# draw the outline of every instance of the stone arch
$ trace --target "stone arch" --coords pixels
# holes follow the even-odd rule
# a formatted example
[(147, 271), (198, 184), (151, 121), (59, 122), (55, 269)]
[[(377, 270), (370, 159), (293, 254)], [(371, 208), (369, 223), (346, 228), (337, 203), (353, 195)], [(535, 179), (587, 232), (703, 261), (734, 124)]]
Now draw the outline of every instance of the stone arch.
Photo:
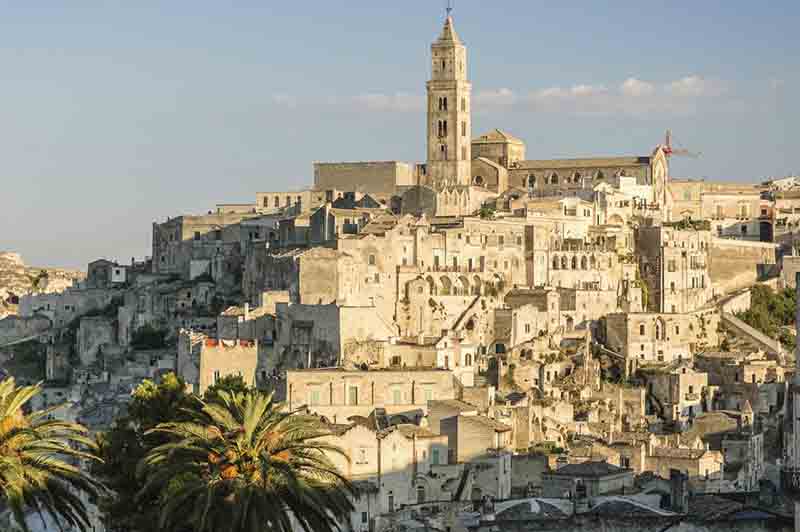
[(568, 258), (565, 256), (561, 256), (561, 269), (565, 269), (564, 270), (568, 269)]
[(458, 279), (458, 290), (461, 295), (468, 295), (471, 293), (470, 288), (470, 284), (468, 278), (462, 275)]
[(441, 288), (440, 295), (447, 296), (452, 295), (453, 288), (450, 279), (446, 276), (442, 276), (440, 279)]
[(559, 269), (559, 259), (558, 255), (554, 255), (552, 261), (552, 269), (557, 270)]
[(666, 324), (662, 317), (657, 317), (655, 324), (655, 340), (664, 340), (666, 333)]
[(586, 256), (582, 256), (581, 258), (580, 265), (582, 270), (586, 270), (588, 267), (588, 261)]
[(577, 256), (573, 256), (571, 260), (571, 269), (576, 270), (578, 269), (578, 261)]
[(580, 173), (581, 172), (576, 171), (573, 175), (573, 183), (578, 184), (581, 182), (582, 177)]
[(475, 275), (474, 277), (473, 275), (473, 280), (472, 289), (473, 295), (481, 295), (482, 293), (482, 281), (479, 276)]
[(608, 223), (612, 225), (624, 225), (624, 221), (622, 217), (618, 214), (614, 214), (608, 219)]
[(555, 172), (553, 172), (550, 177), (550, 183), (554, 185), (558, 185), (559, 183), (559, 177), (557, 173)]
[(433, 277), (431, 276), (427, 276), (426, 281), (428, 285), (430, 295), (437, 295), (437, 288), (436, 283)]

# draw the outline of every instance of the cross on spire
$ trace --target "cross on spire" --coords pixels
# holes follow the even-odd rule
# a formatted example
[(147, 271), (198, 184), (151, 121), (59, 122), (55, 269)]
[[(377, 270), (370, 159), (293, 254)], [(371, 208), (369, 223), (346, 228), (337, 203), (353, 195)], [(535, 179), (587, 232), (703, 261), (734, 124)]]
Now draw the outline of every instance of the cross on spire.
[(446, 14), (448, 18), (450, 17), (453, 10), (453, 0), (447, 0)]

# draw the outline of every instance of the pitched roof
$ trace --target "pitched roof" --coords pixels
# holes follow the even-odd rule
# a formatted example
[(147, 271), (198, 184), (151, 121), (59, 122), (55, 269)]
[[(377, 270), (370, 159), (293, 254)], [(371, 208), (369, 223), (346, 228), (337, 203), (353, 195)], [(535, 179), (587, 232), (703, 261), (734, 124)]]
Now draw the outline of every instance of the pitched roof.
[(604, 461), (588, 461), (586, 462), (566, 465), (548, 474), (553, 475), (576, 477), (590, 477), (594, 478), (619, 474), (629, 472), (632, 470), (619, 467)]
[(564, 159), (542, 160), (527, 160), (519, 161), (517, 168), (522, 169), (539, 169), (543, 170), (554, 169), (596, 168), (619, 167), (637, 167), (650, 165), (650, 157), (633, 157), (610, 157), (588, 158)]
[(498, 129), (494, 129), (480, 136), (473, 140), (472, 142), (482, 143), (503, 142), (523, 143), (523, 141), (504, 131)]
[(479, 424), (492, 429), (496, 432), (506, 432), (512, 430), (510, 426), (483, 415), (465, 415), (458, 418), (466, 423)]
[(445, 22), (441, 33), (437, 41), (437, 44), (450, 43), (462, 43), (455, 29), (452, 17), (448, 16)]

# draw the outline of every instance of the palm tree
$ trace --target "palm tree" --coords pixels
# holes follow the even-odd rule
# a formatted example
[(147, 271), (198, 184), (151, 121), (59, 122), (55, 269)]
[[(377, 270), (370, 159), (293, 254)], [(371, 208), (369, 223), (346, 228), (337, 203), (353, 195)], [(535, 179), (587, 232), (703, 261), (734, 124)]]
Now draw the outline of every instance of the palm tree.
[(253, 389), (245, 392), (219, 391), (214, 401), (200, 402), (200, 408), (192, 409), (190, 421), (160, 424), (149, 432), (168, 436), (170, 441), (151, 450), (140, 464), (140, 473), (147, 479), (141, 495), (160, 494), (160, 530), (204, 532), (223, 530), (234, 532), (291, 531), (293, 520), (307, 531), (321, 532), (340, 530), (340, 523), (347, 522), (353, 508), (350, 497), (353, 493), (352, 485), (338, 471), (330, 457), (345, 456), (340, 448), (325, 441), (330, 432), (314, 417), (284, 410), (284, 405), (273, 401), (273, 396)]
[(86, 436), (87, 430), (81, 425), (48, 418), (57, 407), (26, 414), (22, 408), (42, 390), (40, 385), (17, 387), (13, 378), (9, 377), (0, 382), (0, 498), (0, 502), (10, 510), (18, 527), (28, 530), (25, 520), (25, 511), (46, 512), (57, 522), (87, 530), (90, 526), (88, 513), (80, 496), (82, 492), (92, 497), (97, 495), (101, 485), (82, 472), (76, 464), (82, 460), (96, 460), (94, 442)]

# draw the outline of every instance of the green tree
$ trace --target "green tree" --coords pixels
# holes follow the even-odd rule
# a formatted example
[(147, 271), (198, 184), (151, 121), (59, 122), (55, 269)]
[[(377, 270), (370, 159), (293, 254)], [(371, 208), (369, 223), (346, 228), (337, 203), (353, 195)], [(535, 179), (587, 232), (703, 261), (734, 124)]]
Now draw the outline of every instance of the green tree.
[(17, 526), (24, 531), (28, 530), (25, 520), (25, 511), (47, 512), (59, 523), (77, 527), (84, 531), (90, 528), (89, 518), (80, 492), (96, 497), (101, 488), (100, 484), (82, 471), (72, 462), (84, 460), (96, 461), (94, 442), (86, 436), (87, 432), (83, 426), (50, 418), (56, 407), (26, 414), (22, 408), (41, 391), (40, 385), (17, 387), (14, 379), (10, 377), (0, 382), (0, 495), (2, 502), (12, 513)]
[(245, 382), (243, 377), (239, 375), (231, 374), (222, 377), (205, 391), (203, 397), (206, 402), (220, 402), (219, 392), (224, 391), (232, 393), (248, 392), (251, 388)]
[(146, 434), (149, 430), (162, 423), (190, 419), (185, 410), (193, 408), (196, 400), (187, 392), (185, 382), (172, 372), (163, 377), (160, 383), (146, 380), (136, 388), (126, 416), (116, 420), (110, 430), (98, 436), (99, 452), (104, 461), (93, 467), (93, 474), (105, 482), (110, 491), (100, 499), (99, 506), (104, 515), (109, 529), (122, 531), (141, 532), (158, 530), (158, 512), (155, 497), (148, 499), (136, 496), (144, 485), (136, 475), (137, 465), (151, 449), (168, 442), (163, 434)]
[(157, 496), (160, 509), (159, 530), (205, 532), (224, 530), (234, 532), (291, 531), (293, 516), (306, 531), (322, 532), (338, 530), (353, 509), (350, 499), (354, 489), (337, 469), (330, 457), (334, 455), (344, 456), (341, 449), (323, 440), (329, 433), (315, 417), (282, 411), (284, 405), (273, 402), (272, 397), (257, 390), (245, 392), (218, 391), (219, 402), (204, 402), (200, 410), (194, 412), (190, 421), (161, 424), (148, 433), (166, 437), (170, 442), (153, 449), (140, 464), (140, 472), (148, 480), (139, 497), (148, 501)]

